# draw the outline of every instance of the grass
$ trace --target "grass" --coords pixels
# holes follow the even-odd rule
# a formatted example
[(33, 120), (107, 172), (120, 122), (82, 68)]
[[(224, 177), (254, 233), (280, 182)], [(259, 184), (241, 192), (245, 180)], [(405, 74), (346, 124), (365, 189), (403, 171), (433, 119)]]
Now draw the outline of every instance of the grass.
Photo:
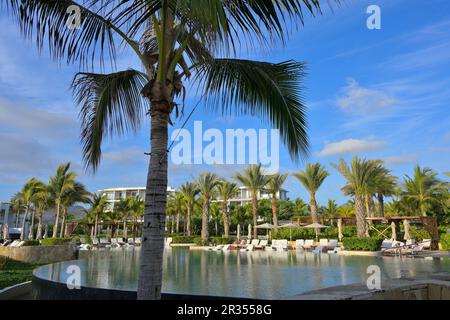
[(31, 280), (32, 276), (32, 271), (36, 268), (40, 266), (40, 264), (31, 264), (17, 261), (9, 260), (0, 270), (0, 289), (2, 289), (13, 285)]

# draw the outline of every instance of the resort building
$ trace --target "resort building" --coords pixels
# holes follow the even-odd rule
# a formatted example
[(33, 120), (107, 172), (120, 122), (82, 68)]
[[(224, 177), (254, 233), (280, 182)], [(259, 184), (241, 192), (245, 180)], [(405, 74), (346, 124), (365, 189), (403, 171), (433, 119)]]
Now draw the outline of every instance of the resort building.
[[(98, 192), (107, 196), (108, 200), (107, 201), (109, 206), (109, 210), (113, 210), (115, 204), (121, 200), (131, 196), (132, 197), (137, 196), (144, 201), (145, 199), (145, 193), (146, 187), (120, 187), (118, 188), (110, 188), (99, 190)], [(169, 186), (167, 188), (168, 195), (170, 196), (175, 194), (175, 190)]]
[[(238, 193), (235, 197), (228, 200), (229, 204), (236, 204), (243, 205), (250, 204), (252, 200), (252, 194), (251, 192), (247, 187), (241, 186)], [(265, 190), (264, 189), (257, 192), (257, 200), (270, 199), (271, 199), (271, 194)], [(288, 200), (287, 194), (288, 192), (287, 190), (281, 189), (276, 195), (277, 199), (282, 200)], [(221, 200), (220, 199), (216, 200), (216, 201), (220, 202)]]

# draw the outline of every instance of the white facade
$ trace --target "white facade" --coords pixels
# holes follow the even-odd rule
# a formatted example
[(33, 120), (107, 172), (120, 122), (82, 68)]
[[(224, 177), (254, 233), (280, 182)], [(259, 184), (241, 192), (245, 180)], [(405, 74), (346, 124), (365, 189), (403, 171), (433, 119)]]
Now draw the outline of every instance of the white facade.
[[(132, 197), (137, 196), (145, 202), (145, 193), (146, 187), (120, 187), (118, 188), (110, 188), (99, 190), (98, 192), (107, 196), (108, 200), (107, 201), (109, 205), (109, 210), (113, 210), (115, 204), (121, 200), (131, 196)], [(169, 196), (175, 194), (175, 190), (168, 185), (167, 190)]]
[[(241, 186), (243, 187), (239, 187), (239, 191), (238, 193), (235, 197), (228, 200), (228, 203), (231, 204), (231, 203), (236, 204), (243, 205), (251, 203), (252, 199), (252, 194), (250, 190), (246, 187)], [(265, 190), (264, 189), (257, 192), (257, 200), (270, 199), (271, 199), (271, 194)], [(281, 189), (281, 191), (276, 194), (277, 199), (282, 200), (286, 200), (288, 199), (287, 194), (288, 191)], [(219, 199), (215, 201), (222, 201)]]

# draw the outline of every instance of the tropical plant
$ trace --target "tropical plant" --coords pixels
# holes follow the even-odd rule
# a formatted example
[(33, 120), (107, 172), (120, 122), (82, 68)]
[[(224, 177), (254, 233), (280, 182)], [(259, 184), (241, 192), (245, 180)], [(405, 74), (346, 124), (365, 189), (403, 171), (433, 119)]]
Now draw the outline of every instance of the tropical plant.
[(229, 199), (236, 195), (239, 191), (239, 189), (236, 184), (230, 182), (223, 179), (217, 187), (217, 194), (222, 202), (222, 216), (224, 228), (224, 237), (227, 238), (229, 237), (229, 224), (228, 203)]
[(258, 204), (257, 200), (258, 192), (264, 189), (268, 182), (271, 176), (266, 175), (260, 164), (256, 164), (254, 165), (250, 165), (240, 173), (238, 172), (234, 177), (235, 180), (245, 186), (251, 194), (252, 202), (253, 226), (253, 238), (257, 238), (257, 212)]
[[(251, 39), (247, 46), (266, 45), (276, 39), (285, 40), (287, 26), (295, 26), (299, 21), (303, 23), (304, 12), (320, 12), (319, 0), (226, 1), (144, 0), (125, 1), (111, 0), (54, 1), (50, 0), (9, 0), (5, 4), (27, 38), (36, 37), (37, 46), (41, 49), (47, 39), (52, 57), (69, 62), (79, 62), (81, 66), (93, 66), (98, 59), (102, 67), (107, 53), (114, 66), (117, 39), (124, 43), (141, 64), (145, 72), (130, 69), (108, 74), (78, 73), (73, 82), (75, 96), (81, 105), (82, 135), (84, 161), (95, 169), (99, 164), (104, 133), (123, 133), (128, 130), (136, 130), (145, 117), (147, 108), (151, 121), (151, 153), (146, 192), (154, 197), (146, 197), (146, 213), (144, 219), (144, 233), (138, 294), (139, 299), (160, 298), (162, 278), (161, 272), (167, 188), (168, 127), (172, 112), (178, 113), (181, 106), (174, 100), (184, 95), (184, 81), (190, 80), (202, 90), (206, 104), (216, 109), (220, 106), (224, 112), (231, 112), (233, 106), (238, 114), (260, 115), (278, 127), (291, 155), (295, 157), (308, 149), (301, 81), (303, 74), (303, 65), (293, 61), (270, 63), (228, 58), (214, 58), (215, 54), (223, 57), (238, 52), (237, 47), (245, 39)], [(67, 10), (69, 5), (76, 5), (81, 15), (81, 24), (67, 23)], [(145, 107), (141, 95), (149, 101), (150, 108)]]
[[(44, 184), (35, 178), (30, 178), (23, 187), (20, 193), (20, 197), (21, 197), (25, 207), (24, 217), (23, 217), (21, 229), (20, 239), (23, 240), (25, 239), (25, 228), (26, 220), (30, 211), (33, 210), (33, 215), (31, 224), (30, 229), (33, 229), (34, 227), (34, 210), (32, 206), (35, 200), (36, 196), (41, 189), (44, 188)], [(33, 230), (30, 230), (31, 240), (33, 235)]]
[(338, 214), (338, 206), (335, 200), (329, 199), (328, 200), (327, 204), (323, 209), (323, 214), (329, 216), (334, 216)]
[(273, 175), (272, 175), (269, 180), (265, 187), (266, 191), (270, 193), (271, 197), (271, 202), (273, 218), (273, 224), (278, 227), (278, 206), (277, 195), (280, 194), (282, 186), (287, 178), (288, 174), (283, 174), (277, 173)]
[(194, 183), (188, 182), (186, 183), (181, 185), (180, 187), (180, 191), (183, 195), (186, 206), (186, 228), (187, 236), (191, 236), (192, 229), (191, 226), (191, 221), (194, 208), (193, 208), (195, 203), (195, 199), (199, 191), (196, 184)]
[(374, 185), (374, 190), (377, 196), (378, 202), (378, 209), (380, 217), (384, 217), (384, 197), (387, 197), (395, 195), (398, 193), (397, 178), (391, 174), (389, 170), (384, 168), (384, 169), (379, 171), (375, 178)]
[(46, 210), (53, 207), (54, 205), (54, 200), (51, 196), (48, 185), (43, 185), (42, 187), (36, 195), (34, 201), (36, 208), (37, 206), (38, 218), (38, 225), (36, 234), (36, 238), (37, 240), (41, 240), (43, 236), (43, 224), (42, 226), (43, 215), (45, 211)]
[(313, 223), (318, 223), (318, 207), (316, 199), (316, 194), (318, 190), (324, 181), (329, 175), (325, 168), (319, 163), (311, 164), (307, 163), (305, 170), (293, 174), (300, 182), (309, 193), (310, 197), (310, 201), (311, 215)]
[(220, 178), (216, 174), (210, 173), (202, 173), (195, 181), (200, 193), (203, 200), (202, 219), (202, 223), (201, 236), (204, 241), (208, 240), (209, 234), (208, 225), (210, 214), (210, 202), (212, 198), (215, 194), (217, 186), (220, 184)]
[(339, 206), (337, 209), (337, 212), (340, 217), (343, 218), (355, 217), (355, 205), (352, 203), (347, 203), (347, 204)]
[(448, 188), (437, 178), (437, 174), (431, 169), (426, 167), (422, 169), (418, 164), (414, 169), (414, 173), (412, 177), (405, 175), (404, 182), (405, 191), (402, 194), (402, 198), (414, 204), (416, 208), (418, 208), (422, 216), (427, 216), (427, 209), (432, 206), (435, 205), (445, 210), (448, 208), (446, 202), (448, 194)]
[(61, 202), (65, 194), (73, 190), (76, 182), (76, 173), (70, 171), (70, 162), (59, 165), (55, 176), (50, 177), (50, 180), (48, 184), (50, 193), (55, 203), (55, 208), (56, 214), (55, 223), (53, 229), (53, 233), (52, 237), (56, 238), (58, 234), (59, 221), (60, 217), (61, 206)]
[(62, 195), (61, 200), (62, 218), (59, 238), (63, 238), (65, 236), (67, 217), (69, 208), (77, 203), (89, 203), (91, 195), (86, 189), (84, 185), (78, 182), (74, 182), (72, 190), (69, 190)]
[(128, 226), (128, 219), (130, 215), (130, 197), (128, 197), (124, 199), (120, 199), (117, 203), (115, 203), (113, 211), (115, 211), (117, 215), (121, 217), (123, 225), (122, 228), (122, 237), (126, 239), (128, 235), (127, 236)]
[(332, 164), (332, 166), (342, 174), (347, 181), (347, 183), (341, 189), (345, 195), (350, 195), (354, 196), (355, 204), (355, 211), (357, 223), (357, 236), (361, 238), (368, 236), (368, 232), (366, 220), (367, 213), (365, 206), (365, 200), (372, 183), (374, 183), (374, 179), (382, 166), (382, 162), (378, 161), (362, 159), (358, 157), (354, 157), (349, 167), (343, 159), (340, 160), (338, 164)]
[(100, 218), (104, 213), (107, 208), (107, 196), (105, 195), (94, 193), (93, 195), (92, 193), (92, 197), (90, 200), (91, 209), (90, 214), (93, 215), (94, 219), (93, 236), (97, 236), (98, 234), (98, 226)]
[(180, 216), (181, 218), (184, 202), (184, 196), (180, 193), (176, 193), (174, 197), (174, 204), (176, 216), (176, 224), (175, 231), (178, 235), (179, 232), (180, 222)]

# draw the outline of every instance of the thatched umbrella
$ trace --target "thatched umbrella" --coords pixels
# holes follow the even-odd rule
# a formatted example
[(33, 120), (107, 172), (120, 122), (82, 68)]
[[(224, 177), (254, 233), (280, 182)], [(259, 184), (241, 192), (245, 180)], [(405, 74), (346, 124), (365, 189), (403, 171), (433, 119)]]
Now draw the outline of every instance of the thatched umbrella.
[(302, 227), (305, 228), (311, 228), (315, 229), (316, 238), (316, 242), (318, 239), (318, 230), (323, 229), (321, 228), (325, 228), (329, 227), (318, 223), (313, 223), (305, 226)]
[(392, 236), (391, 238), (394, 240), (397, 240), (396, 227), (396, 226), (395, 222), (391, 222), (391, 226)]
[(277, 228), (277, 227), (269, 223), (263, 223), (265, 224), (258, 225), (254, 228), (261, 229), (265, 229), (267, 230), (267, 234), (270, 239), (269, 234), (269, 230)]
[(406, 218), (404, 221), (403, 219), (404, 231), (404, 240), (409, 240), (411, 239), (409, 231), (410, 227), (410, 224), (408, 220)]
[(340, 217), (337, 222), (338, 232), (338, 237), (339, 241), (342, 241), (343, 236), (342, 231), (342, 220)]
[(288, 228), (290, 231), (290, 241), (292, 241), (292, 229), (296, 229), (300, 227), (299, 226), (295, 224), (291, 223), (287, 223), (289, 224), (286, 224), (278, 226), (278, 228)]
[(252, 238), (252, 226), (250, 223), (248, 226), (248, 240), (251, 240)]

